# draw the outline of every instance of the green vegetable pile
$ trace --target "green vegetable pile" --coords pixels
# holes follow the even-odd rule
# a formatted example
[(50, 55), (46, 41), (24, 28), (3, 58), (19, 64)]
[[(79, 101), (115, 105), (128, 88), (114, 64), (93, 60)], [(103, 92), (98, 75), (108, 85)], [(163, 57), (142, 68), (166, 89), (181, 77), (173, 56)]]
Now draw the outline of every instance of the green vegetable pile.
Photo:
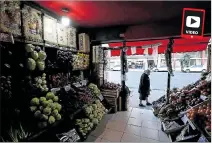
[(96, 85), (92, 83), (91, 82), (88, 86), (88, 88), (92, 91), (93, 95), (96, 95), (94, 96), (99, 97), (101, 95), (101, 91), (98, 89), (97, 85)]
[(86, 135), (90, 130), (93, 130), (91, 129), (95, 126), (94, 125), (91, 121), (91, 120), (87, 118), (82, 118), (84, 119), (76, 119), (76, 125), (80, 126), (79, 127), (79, 132), (81, 132), (83, 136), (87, 136)]
[(85, 108), (85, 113), (90, 119), (94, 121), (93, 123), (96, 124), (100, 123), (98, 122), (101, 121), (102, 118), (105, 113), (105, 108), (99, 100), (96, 100), (94, 104), (92, 104)]
[(61, 120), (61, 117), (60, 112), (62, 108), (62, 106), (58, 103), (59, 99), (57, 95), (56, 97), (52, 92), (48, 92), (46, 95), (46, 97), (42, 97), (38, 98), (36, 97), (32, 99), (30, 103), (31, 104), (30, 111), (34, 113), (34, 117), (39, 120), (38, 126), (39, 128), (43, 128), (47, 127), (48, 124), (52, 124), (55, 123), (56, 120)]
[[(30, 54), (30, 56), (32, 57), (28, 58), (27, 63), (29, 70), (33, 71), (34, 70), (36, 69), (36, 65), (37, 67), (40, 71), (43, 71), (45, 68), (45, 60), (47, 56), (45, 52), (41, 50), (41, 48), (40, 47), (36, 47), (31, 44), (27, 44), (25, 47), (26, 52)], [(38, 51), (35, 50), (38, 49)]]
[(41, 91), (43, 91), (47, 92), (49, 89), (47, 87), (46, 75), (47, 74), (43, 73), (41, 78), (41, 76), (39, 76), (34, 79), (35, 81), (36, 87), (41, 89)]
[(105, 108), (99, 100), (96, 100), (95, 103), (90, 105), (84, 109), (85, 113), (88, 118), (81, 119), (77, 119), (75, 124), (79, 126), (79, 130), (82, 134), (83, 135), (85, 136), (94, 126), (99, 124), (99, 123), (102, 119), (106, 109)]

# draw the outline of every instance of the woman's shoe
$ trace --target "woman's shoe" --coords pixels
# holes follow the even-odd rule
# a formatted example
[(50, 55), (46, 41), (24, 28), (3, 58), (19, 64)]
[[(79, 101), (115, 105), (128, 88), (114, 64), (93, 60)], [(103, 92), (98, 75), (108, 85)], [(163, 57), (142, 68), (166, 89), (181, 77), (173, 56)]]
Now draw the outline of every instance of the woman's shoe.
[(148, 102), (149, 103), (146, 103), (147, 106), (151, 106), (152, 104)]
[(141, 104), (138, 105), (141, 107), (147, 107), (145, 105)]

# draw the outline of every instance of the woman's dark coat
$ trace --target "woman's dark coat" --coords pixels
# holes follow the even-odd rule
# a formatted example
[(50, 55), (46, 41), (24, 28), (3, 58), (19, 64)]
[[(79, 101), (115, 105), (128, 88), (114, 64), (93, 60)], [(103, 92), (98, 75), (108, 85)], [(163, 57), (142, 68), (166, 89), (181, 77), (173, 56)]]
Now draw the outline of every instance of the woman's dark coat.
[(149, 76), (145, 73), (144, 72), (141, 76), (140, 81), (138, 92), (140, 93), (140, 95), (139, 99), (142, 100), (146, 100), (146, 97), (148, 97), (150, 90), (150, 81)]

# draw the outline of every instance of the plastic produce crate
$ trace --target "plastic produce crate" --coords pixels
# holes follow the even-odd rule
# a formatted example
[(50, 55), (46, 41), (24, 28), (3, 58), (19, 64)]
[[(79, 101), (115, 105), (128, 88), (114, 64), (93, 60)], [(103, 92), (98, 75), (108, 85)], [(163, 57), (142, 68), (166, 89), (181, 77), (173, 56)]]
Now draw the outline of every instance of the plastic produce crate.
[[(168, 134), (178, 131), (182, 130), (186, 125), (183, 123), (181, 119), (176, 119), (178, 120), (173, 120), (179, 125), (181, 125), (179, 127), (168, 129), (170, 128), (166, 128), (165, 121), (162, 122), (162, 126), (163, 130), (166, 134)], [(171, 120), (170, 122), (172, 122)]]
[(170, 140), (170, 142), (197, 142), (200, 136), (200, 134), (196, 133), (193, 134), (193, 137), (187, 138), (185, 138), (182, 140), (177, 141), (176, 138), (181, 132), (182, 130), (183, 129), (179, 130), (175, 132), (169, 134), (168, 136)]

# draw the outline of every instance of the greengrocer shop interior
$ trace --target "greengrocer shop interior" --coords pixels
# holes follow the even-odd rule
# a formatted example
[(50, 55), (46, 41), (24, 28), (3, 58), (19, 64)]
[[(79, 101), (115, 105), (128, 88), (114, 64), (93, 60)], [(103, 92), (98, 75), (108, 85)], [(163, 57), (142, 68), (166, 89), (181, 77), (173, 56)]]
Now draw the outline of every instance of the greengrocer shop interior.
[[(32, 6), (60, 20), (62, 16), (69, 17), (72, 26), (77, 28), (77, 33), (86, 33), (90, 35), (91, 47), (96, 45), (105, 44), (110, 48), (110, 53), (111, 57), (120, 57), (120, 50), (116, 50), (117, 47), (123, 47), (124, 42), (128, 48), (126, 54), (129, 56), (133, 54), (129, 47), (136, 47), (136, 51), (133, 55), (144, 55), (144, 53), (152, 56), (153, 49), (149, 47), (147, 51), (141, 46), (152, 45), (159, 43), (162, 43), (158, 48), (158, 54), (163, 54), (166, 49), (169, 42), (169, 38), (174, 38), (173, 53), (178, 53), (202, 51), (207, 50), (207, 46), (209, 42), (211, 34), (211, 3), (208, 1), (154, 1), (156, 2), (148, 1), (37, 1), (25, 2)], [(184, 39), (180, 37), (181, 32), (183, 8), (190, 8), (205, 9), (205, 19), (204, 38), (200, 40)], [(161, 82), (167, 82), (166, 78)], [(133, 98), (133, 100), (138, 100), (138, 98)], [(137, 101), (134, 101), (137, 105)]]

